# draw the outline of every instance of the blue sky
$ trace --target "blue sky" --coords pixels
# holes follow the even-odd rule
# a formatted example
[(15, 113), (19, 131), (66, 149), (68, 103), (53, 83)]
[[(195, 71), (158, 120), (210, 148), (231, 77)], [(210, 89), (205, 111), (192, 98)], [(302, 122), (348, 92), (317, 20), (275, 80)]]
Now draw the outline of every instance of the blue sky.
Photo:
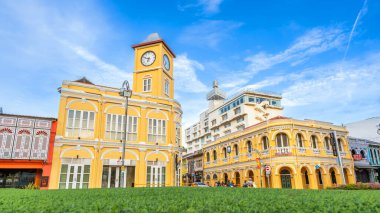
[(217, 79), (228, 95), (245, 88), (277, 92), (283, 95), (284, 115), (298, 119), (315, 119), (341, 124), (380, 115), (380, 2), (375, 0), (323, 1), (243, 1), (221, 0), (151, 1), (26, 1), (0, 0), (0, 63), (1, 67), (0, 104), (6, 113), (46, 116), (57, 116), (59, 97), (57, 90), (63, 80), (75, 80), (83, 76), (98, 84), (119, 87), (124, 79), (131, 80), (134, 55), (130, 45), (142, 42), (149, 33), (158, 32), (178, 55), (174, 64), (176, 84), (176, 98), (181, 102), (184, 113), (184, 126), (190, 125), (207, 106), (205, 95), (211, 88), (212, 80)]

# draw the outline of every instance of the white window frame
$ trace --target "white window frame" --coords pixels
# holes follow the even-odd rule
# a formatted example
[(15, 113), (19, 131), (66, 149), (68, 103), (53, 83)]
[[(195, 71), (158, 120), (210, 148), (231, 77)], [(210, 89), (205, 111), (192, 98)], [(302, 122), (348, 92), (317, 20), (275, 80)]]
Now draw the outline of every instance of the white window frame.
[(304, 146), (303, 136), (299, 133), (297, 133), (296, 136), (297, 147), (301, 148), (305, 147)]
[(166, 138), (167, 124), (166, 120), (162, 119), (150, 118), (148, 118), (148, 142), (157, 142), (163, 144), (161, 143), (166, 143)]
[[(263, 136), (265, 137), (262, 137), (261, 142), (262, 140), (262, 149), (264, 150), (268, 150), (269, 148), (269, 138), (267, 136)], [(266, 145), (266, 148), (263, 146)]]
[(144, 78), (143, 81), (143, 92), (151, 92), (152, 88), (152, 78)]
[(165, 94), (169, 96), (169, 86), (170, 84), (168, 79), (165, 79), (164, 86), (164, 90)]
[[(288, 147), (289, 145), (289, 137), (284, 133), (280, 133), (276, 135), (276, 146), (279, 147)], [(278, 141), (279, 143), (278, 138), (280, 136), (281, 136), (280, 138), (280, 142), (281, 146), (277, 146), (279, 145)], [(285, 137), (287, 141), (286, 140), (286, 144), (285, 145), (284, 137)]]
[[(311, 146), (313, 149), (318, 149), (318, 140), (316, 136), (314, 135), (313, 134), (310, 138)], [(314, 145), (315, 143), (315, 147)]]
[[(68, 109), (67, 114), (67, 120), (65, 132), (66, 136), (71, 137), (77, 137), (90, 138), (94, 137), (95, 128), (96, 122), (96, 115), (95, 111), (78, 110), (74, 109)], [(79, 127), (75, 127), (75, 122), (77, 113), (79, 113), (80, 111), (79, 123)], [(86, 120), (86, 124), (87, 128), (83, 128), (83, 120), (84, 120), (83, 116), (85, 112), (88, 113)], [(92, 129), (90, 126), (90, 118), (92, 113), (94, 119), (92, 125), (93, 123)], [(71, 124), (71, 127), (70, 124), (70, 119), (69, 117), (70, 111), (73, 111), (73, 116)], [(83, 131), (87, 131), (91, 132), (92, 130), (92, 134), (87, 137), (86, 135), (82, 135), (84, 134)], [(75, 135), (74, 133), (77, 128), (78, 132), (78, 135)], [(73, 131), (70, 136), (69, 128), (72, 132)]]
[[(125, 115), (111, 114), (106, 114), (106, 122), (105, 135), (105, 139), (114, 140), (123, 140), (125, 135)], [(127, 131), (128, 135), (127, 136), (127, 141), (135, 141), (137, 140), (138, 126), (138, 117), (136, 116), (128, 116), (127, 123), (128, 130)], [(116, 122), (114, 122), (115, 117), (116, 118)], [(118, 122), (121, 121), (121, 123)]]

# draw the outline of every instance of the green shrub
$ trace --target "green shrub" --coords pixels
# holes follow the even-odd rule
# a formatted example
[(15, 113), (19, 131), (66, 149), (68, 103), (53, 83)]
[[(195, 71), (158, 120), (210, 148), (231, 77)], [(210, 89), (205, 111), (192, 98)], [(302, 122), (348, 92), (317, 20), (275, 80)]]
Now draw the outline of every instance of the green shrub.
[(30, 183), (24, 187), (24, 189), (35, 190), (35, 189), (39, 189), (39, 187), (33, 183)]

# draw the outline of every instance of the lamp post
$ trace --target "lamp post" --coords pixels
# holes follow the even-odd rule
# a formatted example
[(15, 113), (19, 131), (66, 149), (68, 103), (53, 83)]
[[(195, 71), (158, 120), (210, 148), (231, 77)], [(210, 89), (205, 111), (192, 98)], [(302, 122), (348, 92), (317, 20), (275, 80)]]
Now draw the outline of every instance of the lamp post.
[(131, 96), (132, 95), (132, 91), (130, 88), (129, 83), (126, 79), (123, 83), (119, 93), (120, 96), (125, 97), (126, 100), (125, 105), (125, 123), (124, 121), (125, 128), (125, 132), (123, 140), (122, 151), (122, 160), (121, 171), (119, 174), (119, 187), (123, 187), (121, 186), (124, 185), (125, 171), (125, 149), (127, 138), (128, 131), (127, 133), (128, 128), (127, 123), (128, 125), (128, 116), (127, 118), (128, 110), (128, 100)]

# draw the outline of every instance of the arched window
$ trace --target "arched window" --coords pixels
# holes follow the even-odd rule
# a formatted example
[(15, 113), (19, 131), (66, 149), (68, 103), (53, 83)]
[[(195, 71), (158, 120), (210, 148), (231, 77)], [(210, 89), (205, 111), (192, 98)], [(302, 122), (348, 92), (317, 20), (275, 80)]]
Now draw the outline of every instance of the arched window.
[(238, 156), (239, 154), (238, 145), (236, 144), (234, 144), (235, 156)]
[(312, 135), (311, 138), (311, 144), (313, 149), (317, 149), (318, 148), (317, 144), (317, 140), (318, 141), (316, 136), (314, 135)]
[(330, 150), (330, 138), (329, 137), (325, 137), (324, 140), (325, 145), (324, 143), (324, 145), (326, 150)]
[(365, 155), (365, 154), (364, 150), (361, 150), (360, 153), (362, 158), (366, 158)]
[(301, 134), (299, 132), (296, 136), (297, 146), (300, 147), (304, 147), (303, 140), (303, 138)]
[(206, 155), (207, 157), (207, 162), (210, 162), (210, 153), (208, 151)]
[(262, 138), (262, 142), (263, 150), (267, 150), (269, 147), (269, 143), (268, 138), (269, 137), (265, 136)]
[(338, 147), (339, 151), (343, 152), (341, 151), (343, 151), (343, 146), (342, 141), (339, 137), (338, 142)]
[(356, 152), (353, 148), (351, 151), (352, 156), (353, 156), (357, 153)]
[(285, 133), (280, 133), (276, 135), (276, 139), (277, 147), (287, 147), (289, 146), (288, 137)]
[(12, 141), (13, 137), (13, 132), (12, 130), (8, 128), (5, 128), (0, 130), (0, 158), (7, 159), (7, 158), (11, 158), (12, 146), (13, 145)]
[(210, 180), (210, 175), (207, 175), (206, 178), (206, 180)]
[(223, 147), (223, 156), (225, 160), (227, 157), (227, 151), (226, 147)]
[(30, 131), (25, 129), (23, 129), (19, 131), (18, 132), (16, 139), (14, 143), (13, 154), (13, 158), (16, 159), (27, 159), (29, 158), (31, 141), (32, 141), (32, 136)]
[(371, 158), (371, 162), (374, 163), (375, 163), (374, 158), (373, 150), (371, 148), (370, 150)]
[(252, 152), (252, 145), (251, 141), (248, 141), (247, 144), (247, 152), (250, 153)]
[(216, 150), (213, 150), (213, 159), (216, 160), (217, 160), (217, 154)]
[(217, 174), (214, 174), (213, 177), (214, 180), (217, 180)]

